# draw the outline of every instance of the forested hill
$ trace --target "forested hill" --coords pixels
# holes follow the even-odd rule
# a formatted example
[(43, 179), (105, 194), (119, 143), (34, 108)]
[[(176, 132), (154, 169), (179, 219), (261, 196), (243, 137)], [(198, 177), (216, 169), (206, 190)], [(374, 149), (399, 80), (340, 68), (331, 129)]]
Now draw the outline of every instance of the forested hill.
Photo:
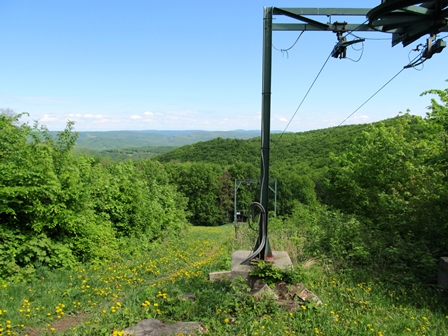
[[(246, 131), (242, 130), (228, 131), (200, 131), (196, 130), (174, 131), (155, 131), (150, 130), (146, 131), (116, 131), (94, 132), (78, 132), (78, 136), (76, 144), (76, 148), (82, 148), (91, 149), (99, 151), (121, 148), (142, 147), (153, 147), (168, 146), (177, 147), (182, 146), (200, 141), (206, 141), (217, 137), (230, 138), (247, 139), (258, 135), (259, 131)], [(58, 132), (51, 132), (54, 137)]]
[[(349, 125), (296, 133), (271, 134), (271, 161), (273, 165), (277, 163), (292, 165), (304, 163), (311, 167), (322, 168), (328, 164), (330, 152), (337, 154), (343, 152), (362, 131), (368, 128), (371, 124), (363, 124), (359, 125)], [(187, 145), (157, 156), (156, 160), (163, 162), (205, 162), (223, 165), (229, 165), (241, 162), (259, 165), (261, 138), (257, 137), (245, 140), (241, 139), (228, 139), (218, 138), (208, 141)], [(400, 116), (382, 121), (387, 125), (393, 125)]]

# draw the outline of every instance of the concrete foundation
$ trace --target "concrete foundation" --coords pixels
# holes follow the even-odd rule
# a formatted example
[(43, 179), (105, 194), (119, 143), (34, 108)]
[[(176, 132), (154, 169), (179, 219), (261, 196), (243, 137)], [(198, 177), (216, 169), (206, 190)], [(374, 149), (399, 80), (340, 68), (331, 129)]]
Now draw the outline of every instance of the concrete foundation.
[[(223, 272), (214, 272), (209, 274), (210, 281), (218, 281), (225, 278), (229, 279), (233, 279), (240, 276), (248, 280), (249, 276), (249, 272), (256, 266), (250, 265), (241, 265), (241, 261), (242, 262), (250, 255), (252, 251), (244, 250), (237, 250), (232, 253), (232, 260), (231, 271)], [(293, 266), (290, 257), (286, 251), (273, 251), (274, 266), (275, 266), (281, 269), (292, 268)]]

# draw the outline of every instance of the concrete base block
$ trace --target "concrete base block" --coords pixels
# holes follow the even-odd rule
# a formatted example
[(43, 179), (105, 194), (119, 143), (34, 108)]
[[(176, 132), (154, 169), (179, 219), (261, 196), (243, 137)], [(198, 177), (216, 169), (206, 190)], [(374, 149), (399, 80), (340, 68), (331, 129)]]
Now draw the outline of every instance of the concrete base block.
[[(237, 250), (232, 253), (232, 258), (231, 271), (223, 272), (214, 272), (209, 274), (210, 281), (218, 281), (222, 280), (233, 279), (239, 276), (243, 277), (245, 279), (249, 279), (249, 273), (256, 266), (250, 265), (241, 265), (241, 261), (242, 262), (250, 255), (252, 251), (244, 250)], [(290, 257), (286, 251), (272, 251), (275, 266), (281, 269), (292, 268), (293, 266)]]
[(441, 257), (439, 260), (438, 282), (437, 284), (442, 287), (447, 287), (448, 289), (448, 257)]
[[(252, 251), (244, 250), (237, 250), (232, 253), (232, 271), (243, 270), (254, 267), (251, 265), (240, 265), (242, 261), (243, 261), (250, 255)], [(274, 261), (273, 265), (281, 269), (286, 269), (284, 268), (292, 267), (292, 263), (290, 257), (286, 251), (272, 251)]]

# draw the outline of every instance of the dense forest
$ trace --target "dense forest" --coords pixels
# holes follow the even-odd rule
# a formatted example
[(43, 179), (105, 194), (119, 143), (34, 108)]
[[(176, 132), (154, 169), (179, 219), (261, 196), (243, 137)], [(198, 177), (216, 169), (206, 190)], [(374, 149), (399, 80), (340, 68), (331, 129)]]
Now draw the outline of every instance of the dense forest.
[[(100, 151), (114, 149), (145, 147), (158, 147), (163, 146), (178, 147), (202, 141), (210, 140), (217, 137), (228, 138), (247, 139), (258, 135), (259, 132), (255, 131), (236, 130), (234, 131), (206, 131), (192, 130), (162, 131), (149, 130), (147, 131), (112, 131), (96, 132), (88, 131), (78, 132), (78, 136), (75, 148), (88, 148), (92, 150)], [(58, 132), (50, 132), (54, 137)]]
[[(69, 267), (82, 262), (100, 262), (114, 257), (114, 251), (129, 247), (130, 240), (138, 240), (142, 244), (154, 244), (171, 235), (178, 235), (189, 226), (217, 226), (234, 221), (234, 179), (259, 179), (260, 138), (242, 139), (222, 138), (194, 143), (167, 151), (167, 147), (159, 147), (159, 154), (147, 148), (151, 158), (138, 157), (124, 161), (122, 156), (109, 156), (107, 160), (74, 150), (77, 136), (71, 123), (55, 137), (42, 126), (21, 124), (19, 116), (0, 115), (0, 162), (2, 174), (0, 178), (0, 278), (32, 276), (39, 267)], [(448, 192), (447, 183), (448, 90), (431, 90), (424, 93), (433, 95), (426, 119), (405, 113), (394, 118), (367, 125), (352, 125), (298, 133), (273, 134), (271, 148), (271, 177), (278, 180), (276, 212), (274, 214), (274, 201), (270, 202), (270, 224), (274, 230), (284, 230), (291, 243), (305, 257), (314, 257), (342, 270), (357, 269), (384, 274), (395, 281), (435, 282), (438, 258), (448, 255)], [(257, 182), (240, 186), (237, 192), (238, 209), (247, 209), (248, 205), (259, 197)], [(122, 149), (125, 153), (132, 154), (132, 150)]]

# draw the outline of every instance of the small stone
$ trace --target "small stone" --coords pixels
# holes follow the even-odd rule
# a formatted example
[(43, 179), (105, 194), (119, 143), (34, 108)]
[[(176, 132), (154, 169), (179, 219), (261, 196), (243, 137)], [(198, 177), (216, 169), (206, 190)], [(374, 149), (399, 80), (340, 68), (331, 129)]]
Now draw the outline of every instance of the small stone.
[(308, 296), (311, 294), (312, 294), (309, 290), (305, 288), (302, 292), (301, 291), (299, 295), (298, 293), (298, 297), (303, 301), (307, 301)]
[(223, 271), (219, 272), (213, 272), (209, 273), (209, 279), (211, 282), (218, 281), (218, 282), (221, 281), (229, 280), (231, 278), (232, 272), (230, 271)]
[(314, 302), (318, 305), (322, 305), (323, 304), (321, 300), (312, 292), (305, 288), (298, 296), (302, 301), (307, 302)]
[(257, 301), (263, 297), (266, 297), (271, 298), (275, 300), (277, 300), (279, 299), (278, 295), (267, 285), (265, 284), (259, 289), (257, 289), (251, 292), (251, 293)]
[(256, 291), (260, 290), (264, 285), (265, 287), (265, 283), (260, 279), (256, 279), (253, 283), (251, 287), (252, 289), (252, 290)]
[(182, 297), (191, 301), (192, 302), (196, 300), (196, 297), (194, 293), (186, 293), (182, 295)]

